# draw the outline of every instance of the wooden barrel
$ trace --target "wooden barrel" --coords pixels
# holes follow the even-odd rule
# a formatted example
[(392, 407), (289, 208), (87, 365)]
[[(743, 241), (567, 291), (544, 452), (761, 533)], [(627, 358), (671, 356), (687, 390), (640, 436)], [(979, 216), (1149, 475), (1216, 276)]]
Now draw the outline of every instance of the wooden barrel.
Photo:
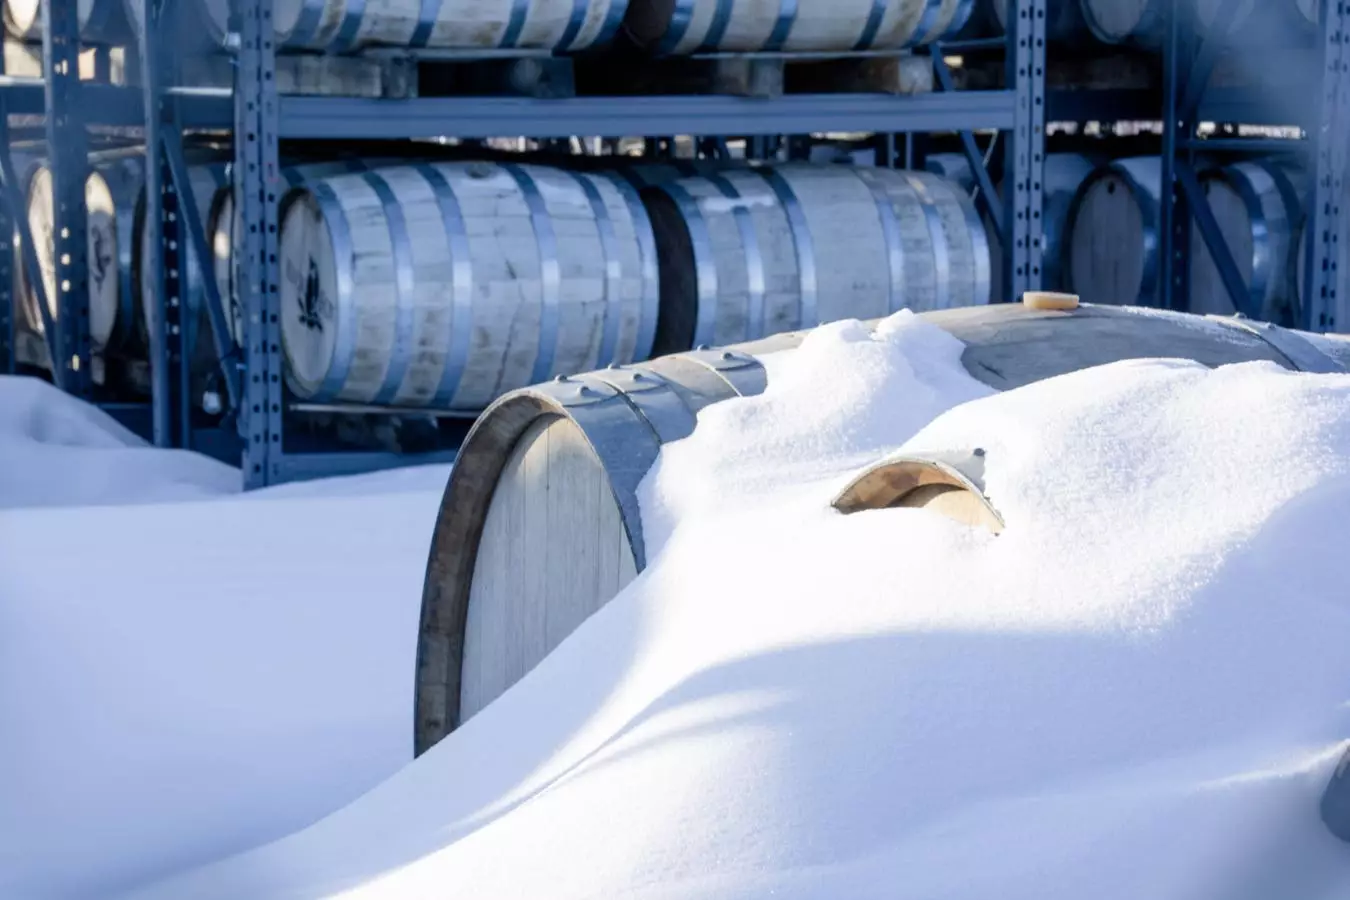
[[(1047, 9), (1045, 33), (1050, 41), (1057, 43), (1065, 43), (1078, 40), (1089, 34), (1080, 3), (1085, 4), (1090, 0), (1046, 0)], [(1014, 0), (991, 0), (992, 9), (1000, 30), (1006, 32), (1008, 7)], [(1141, 0), (1117, 0), (1121, 3), (1132, 4)], [(1102, 0), (1108, 3), (1114, 0)]]
[(1070, 291), (1067, 229), (1073, 201), (1084, 182), (1092, 175), (1096, 167), (1092, 159), (1082, 154), (1056, 153), (1045, 156), (1043, 180), (1042, 230), (1043, 234), (1042, 288), (1052, 291)]
[(445, 48), (539, 48), (563, 51), (578, 50), (607, 43), (619, 29), (626, 4), (621, 0), (447, 0), (432, 4), (421, 0), (386, 0), (380, 3), (358, 4), (342, 0), (304, 0), (278, 9), (274, 17), (278, 43), (286, 47), (319, 50), (342, 51), (368, 45)]
[[(212, 248), (213, 273), (219, 295), (226, 306), (227, 319), (237, 343), (243, 344), (243, 315), (234, 287), (233, 249), (239, 245), (242, 225), (241, 219), (235, 210), (232, 186), (228, 183), (217, 191), (204, 226)], [(399, 162), (395, 158), (346, 159), (287, 166), (279, 171), (288, 193), (300, 187), (307, 180), (347, 173), (364, 171)], [(283, 195), (281, 207), (283, 213), (289, 196)]]
[[(1289, 171), (1269, 161), (1244, 161), (1204, 174), (1200, 180), (1215, 218), (1261, 320), (1292, 325), (1297, 300), (1293, 254), (1296, 241), (1295, 233), (1301, 213), (1300, 193)], [(1192, 313), (1231, 315), (1237, 311), (1209, 251), (1197, 228), (1192, 232), (1189, 295)]]
[[(276, 4), (272, 14), (277, 48), (343, 52), (369, 46), (453, 49), (522, 49), (579, 50), (606, 45), (618, 31), (626, 5), (625, 0), (444, 0), (385, 0), (376, 4), (346, 0), (297, 0)], [(190, 44), (221, 44), (227, 31), (230, 0), (181, 0), (179, 32)], [(132, 20), (139, 29), (141, 0), (127, 0)]]
[(1152, 49), (1160, 48), (1166, 35), (1166, 18), (1168, 5), (1172, 0), (1080, 0), (1081, 12), (1087, 28), (1096, 39), (1109, 45), (1131, 45)]
[(743, 170), (662, 184), (642, 192), (662, 255), (660, 315), (654, 353), (661, 355), (703, 345), (723, 345), (846, 318), (875, 318), (904, 307), (919, 310), (989, 303), (989, 252), (984, 228), (969, 198), (959, 187), (932, 174), (862, 167), (786, 165)]
[[(132, 38), (123, 0), (76, 0), (75, 5), (82, 41), (88, 44), (124, 44)], [(24, 41), (41, 42), (44, 32), (42, 5), (47, 0), (6, 0), (2, 5), (5, 29), (11, 35)]]
[[(205, 297), (206, 261), (198, 261), (190, 237), (180, 255), (184, 260), (181, 290), (183, 307), (180, 317), (184, 352), (189, 359), (194, 370), (203, 371), (216, 364), (217, 356), (211, 334)], [(147, 347), (157, 312), (155, 300), (155, 280), (146, 269), (147, 249), (151, 233), (151, 218), (142, 214), (135, 258), (135, 290), (142, 303), (143, 341)], [(218, 193), (226, 184), (226, 165), (222, 163), (189, 165), (188, 171), (194, 203), (204, 230), (210, 221), (210, 214)], [(208, 230), (203, 236), (210, 242), (211, 234)]]
[[(804, 335), (795, 333), (748, 345), (675, 356), (529, 388), (503, 396), (479, 417), (462, 448), (446, 488), (429, 555), (420, 625), (414, 743), (419, 754), (488, 704), (531, 669), (589, 615), (610, 600), (648, 564), (636, 491), (664, 443), (685, 437), (695, 428), (695, 412), (712, 402), (761, 393), (767, 378), (758, 356), (795, 347)], [(1350, 364), (1350, 340), (1339, 356), (1328, 341), (1316, 342), (1278, 328), (1178, 314), (1089, 306), (1069, 311), (1035, 310), (1016, 303), (920, 314), (966, 344), (962, 363), (973, 377), (1001, 391), (1081, 369), (1131, 358), (1189, 358), (1209, 366), (1266, 359), (1291, 369), (1337, 372)]]
[(767, 5), (739, 0), (717, 0), (708, 3), (695, 0), (629, 0), (623, 24), (625, 34), (638, 45), (675, 55), (714, 51), (746, 52), (763, 51), (841, 51), (892, 48), (925, 44), (954, 36), (964, 28), (972, 12), (973, 0), (801, 0)]
[(649, 355), (656, 323), (656, 254), (650, 224), (635, 191), (625, 180), (600, 173), (578, 173), (518, 164), (448, 163), (407, 166), (308, 181), (283, 213), (280, 240), (282, 334), (291, 389), (303, 400), (478, 410), (509, 389), (611, 363), (625, 363)]
[(1095, 171), (1083, 183), (1073, 200), (1068, 216), (1066, 251), (1069, 289), (1095, 303), (1115, 305), (1155, 305), (1157, 290), (1160, 186), (1162, 177), (1158, 157), (1135, 157), (1115, 161)]
[[(133, 224), (142, 187), (136, 181), (144, 166), (132, 160), (89, 170), (85, 185), (88, 236), (89, 326), (92, 346), (97, 352), (126, 348), (137, 335), (137, 322), (130, 287)], [(61, 306), (56, 281), (53, 229), (53, 202), (51, 170), (44, 164), (34, 169), (28, 182), (26, 213), (50, 313), (55, 319)], [(22, 277), (23, 319), (27, 329), (39, 335), (45, 331), (36, 293)]]

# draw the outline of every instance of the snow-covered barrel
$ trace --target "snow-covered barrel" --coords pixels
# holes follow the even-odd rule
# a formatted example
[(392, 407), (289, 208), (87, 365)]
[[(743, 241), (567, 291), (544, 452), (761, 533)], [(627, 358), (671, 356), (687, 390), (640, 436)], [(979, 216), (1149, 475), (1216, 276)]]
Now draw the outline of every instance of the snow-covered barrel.
[[(131, 33), (123, 0), (76, 0), (74, 5), (79, 24), (79, 32), (83, 42), (89, 44), (122, 44), (130, 40)], [(4, 0), (2, 5), (5, 30), (22, 41), (41, 42), (44, 32), (42, 5), (48, 0)], [(141, 2), (141, 0), (127, 0), (127, 2)]]
[[(414, 743), (419, 754), (492, 701), (537, 664), (590, 614), (609, 601), (648, 564), (636, 491), (663, 444), (685, 437), (696, 427), (695, 412), (713, 402), (763, 392), (767, 378), (760, 356), (796, 347), (804, 333), (796, 332), (726, 349), (681, 354), (623, 368), (590, 373), (513, 392), (499, 399), (479, 417), (461, 450), (445, 492), (429, 555), (420, 625)], [(1065, 311), (1039, 310), (1015, 303), (919, 314), (965, 343), (964, 367), (975, 379), (1004, 391), (1080, 369), (1131, 358), (1190, 358), (1210, 366), (1265, 359), (1292, 369), (1335, 371), (1350, 363), (1350, 345), (1256, 324), (1158, 312), (1091, 306)]]
[(659, 355), (705, 345), (723, 345), (846, 318), (876, 318), (904, 307), (920, 310), (986, 304), (990, 298), (990, 265), (986, 232), (971, 200), (959, 186), (932, 174), (865, 167), (802, 164), (737, 170), (661, 184), (642, 191), (661, 253), (661, 304), (655, 351)]
[[(1290, 172), (1276, 164), (1264, 161), (1243, 161), (1203, 175), (1202, 182), (1210, 208), (1256, 309), (1264, 321), (1291, 323), (1296, 303), (1294, 248), (1297, 240), (1295, 234), (1301, 214), (1300, 190)], [(1197, 228), (1191, 236), (1190, 311), (1203, 314), (1232, 314), (1237, 311), (1207, 246)]]
[(291, 195), (282, 214), (280, 245), (282, 335), (290, 388), (306, 401), (480, 410), (507, 390), (612, 363), (626, 363), (649, 356), (657, 319), (656, 252), (648, 219), (633, 186), (618, 177), (515, 164), (440, 163), (396, 167), (311, 180)]
[(744, 52), (765, 51), (849, 51), (914, 46), (950, 38), (963, 29), (973, 10), (972, 0), (796, 0), (790, 3), (766, 4), (741, 0), (629, 0), (623, 26), (628, 37), (641, 46), (649, 46), (663, 53), (681, 55), (712, 51)]
[[(341, 52), (368, 46), (423, 48), (580, 50), (606, 43), (617, 32), (626, 9), (625, 0), (389, 0), (370, 2), (350, 0), (292, 0), (274, 4), (273, 19), (276, 41), (280, 48)], [(200, 34), (218, 44), (227, 32), (230, 0), (182, 0), (185, 31), (195, 22)], [(134, 21), (140, 20), (139, 0), (129, 0)]]
[[(86, 178), (85, 195), (88, 234), (89, 326), (92, 346), (96, 352), (128, 349), (139, 337), (139, 324), (132, 287), (135, 224), (142, 204), (144, 166), (141, 158), (128, 158), (91, 168)], [(57, 288), (53, 232), (54, 217), (51, 170), (44, 164), (34, 168), (28, 181), (26, 213), (49, 310), (54, 319), (60, 307), (60, 293)], [(30, 331), (42, 335), (44, 326), (37, 298), (20, 266), (20, 276), (23, 322)]]
[[(211, 277), (208, 260), (198, 260), (191, 238), (185, 236), (186, 244), (180, 251), (180, 257), (184, 262), (180, 283), (182, 306), (180, 317), (184, 353), (190, 359), (193, 370), (204, 371), (216, 364), (217, 357), (210, 329), (206, 300), (205, 278)], [(208, 229), (211, 211), (220, 191), (227, 186), (227, 165), (216, 162), (207, 164), (188, 164), (188, 175), (195, 208), (209, 246), (212, 235)], [(148, 347), (157, 312), (155, 298), (156, 280), (146, 268), (147, 252), (152, 231), (149, 215), (141, 215), (135, 260), (135, 290), (142, 304), (142, 337)]]

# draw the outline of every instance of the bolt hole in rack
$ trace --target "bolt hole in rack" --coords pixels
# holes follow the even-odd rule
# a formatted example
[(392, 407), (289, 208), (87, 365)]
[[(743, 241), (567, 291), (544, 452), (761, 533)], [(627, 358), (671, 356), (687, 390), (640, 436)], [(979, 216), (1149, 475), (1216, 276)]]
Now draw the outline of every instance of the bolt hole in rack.
[[(1159, 253), (1157, 298), (1163, 309), (1190, 310), (1190, 267), (1196, 256), (1192, 225), (1206, 247), (1234, 309), (1251, 319), (1263, 318), (1261, 287), (1254, 277), (1246, 284), (1216, 220), (1198, 174), (1203, 165), (1236, 157), (1266, 155), (1282, 158), (1307, 174), (1307, 196), (1290, 205), (1303, 210), (1303, 223), (1290, 231), (1304, 239), (1292, 241), (1290, 251), (1302, 257), (1290, 269), (1297, 273), (1297, 298), (1286, 324), (1313, 331), (1332, 332), (1350, 329), (1350, 305), (1341, 258), (1346, 252), (1341, 215), (1350, 128), (1350, 48), (1347, 44), (1348, 5), (1342, 0), (1319, 0), (1317, 29), (1295, 29), (1285, 20), (1260, 17), (1285, 4), (1247, 4), (1239, 0), (1220, 0), (1210, 22), (1223, 24), (1207, 29), (1196, 20), (1195, 7), (1186, 3), (1169, 4), (1163, 58), (1164, 68)], [(1241, 91), (1211, 86), (1217, 62), (1222, 54), (1249, 59), (1254, 84)], [(1260, 126), (1297, 126), (1298, 138), (1263, 137)]]

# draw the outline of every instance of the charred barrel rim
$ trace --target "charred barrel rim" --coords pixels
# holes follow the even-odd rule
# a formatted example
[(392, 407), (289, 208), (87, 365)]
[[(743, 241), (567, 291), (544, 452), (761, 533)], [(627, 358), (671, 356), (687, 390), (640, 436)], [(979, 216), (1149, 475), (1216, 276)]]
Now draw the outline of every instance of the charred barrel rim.
[[(478, 558), (496, 492), (515, 450), (539, 422), (560, 419), (573, 423), (605, 470), (636, 573), (645, 569), (645, 551), (636, 496), (637, 484), (655, 461), (661, 445), (692, 432), (697, 408), (732, 397), (755, 395), (764, 389), (763, 370), (754, 357), (730, 350), (683, 353), (648, 365), (614, 367), (511, 392), (492, 405), (481, 416), (466, 439), (447, 487), (429, 556), (421, 617), (417, 669), (415, 749), (420, 754), (460, 725), (466, 628)], [(684, 412), (673, 415), (675, 405)]]
[(417, 718), (415, 732), (415, 753), (419, 756), (458, 725), (465, 628), (472, 575), (491, 499), (514, 447), (534, 422), (543, 416), (568, 416), (567, 406), (556, 397), (526, 388), (508, 395), (493, 403), (474, 424), (459, 453), (438, 515), (424, 588), (417, 658)]
[(940, 495), (955, 492), (962, 494), (961, 519), (947, 503), (936, 507), (936, 511), (967, 524), (983, 526), (994, 534), (1000, 534), (1006, 526), (1002, 517), (985, 495), (983, 479), (985, 450), (977, 448), (967, 453), (904, 456), (877, 464), (856, 477), (832, 502), (833, 508), (846, 515), (869, 510), (926, 507)]

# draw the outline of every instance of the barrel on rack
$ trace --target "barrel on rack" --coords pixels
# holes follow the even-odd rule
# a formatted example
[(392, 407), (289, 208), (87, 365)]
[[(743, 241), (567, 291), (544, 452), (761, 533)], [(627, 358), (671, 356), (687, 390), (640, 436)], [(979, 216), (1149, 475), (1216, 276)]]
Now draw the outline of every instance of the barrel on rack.
[(282, 213), (280, 247), (282, 336), (292, 391), (306, 401), (479, 410), (510, 389), (611, 363), (624, 363), (649, 356), (656, 324), (657, 300), (656, 254), (650, 224), (636, 192), (625, 180), (602, 173), (577, 173), (520, 164), (444, 163), (396, 167), (313, 180), (291, 194)]
[[(204, 225), (212, 250), (214, 276), (218, 292), (226, 309), (227, 319), (236, 343), (243, 344), (243, 314), (234, 289), (233, 250), (241, 244), (241, 220), (234, 207), (234, 194), (231, 186), (227, 184), (216, 192), (207, 220)], [(344, 159), (287, 166), (279, 171), (288, 191), (297, 189), (307, 180), (354, 172), (366, 171), (399, 162), (395, 158)]]
[(802, 0), (789, 4), (765, 4), (740, 0), (629, 0), (623, 24), (626, 35), (637, 44), (675, 55), (712, 51), (743, 52), (768, 51), (833, 52), (906, 47), (952, 38), (964, 28), (974, 5), (968, 0)]
[[(179, 254), (183, 261), (181, 287), (182, 309), (180, 316), (182, 331), (183, 351), (194, 371), (204, 372), (212, 368), (218, 360), (209, 324), (205, 283), (208, 260), (198, 260), (191, 237), (185, 237), (186, 243)], [(142, 215), (140, 223), (140, 231), (135, 258), (135, 289), (142, 302), (142, 339), (147, 347), (157, 313), (155, 298), (156, 278), (146, 267), (148, 244), (152, 230), (150, 215)], [(194, 203), (209, 246), (212, 234), (205, 230), (218, 193), (226, 184), (226, 165), (221, 162), (188, 165), (188, 175)]]
[[(87, 260), (89, 284), (89, 325), (92, 348), (97, 352), (130, 350), (138, 337), (138, 320), (132, 297), (131, 282), (134, 227), (143, 190), (143, 160), (139, 157), (132, 157), (91, 168), (85, 182), (88, 239)], [(60, 293), (57, 288), (53, 219), (52, 173), (45, 163), (34, 168), (28, 182), (26, 213), (50, 314), (55, 318), (60, 311)], [(29, 331), (43, 335), (44, 325), (36, 294), (25, 276), (21, 276), (23, 320)]]
[(1136, 157), (1117, 160), (1097, 170), (1082, 184), (1069, 213), (1067, 255), (1069, 288), (1099, 304), (1156, 306), (1159, 239), (1160, 163), (1158, 157)]
[[(1293, 324), (1297, 301), (1295, 250), (1295, 230), (1301, 217), (1301, 174), (1267, 160), (1239, 162), (1205, 174), (1201, 181), (1212, 212), (1260, 319), (1281, 324)], [(1207, 246), (1197, 228), (1191, 236), (1190, 310), (1197, 313), (1231, 315), (1237, 311)]]
[(1130, 45), (1153, 50), (1161, 48), (1166, 34), (1167, 9), (1175, 0), (1077, 0), (1086, 26), (1097, 40), (1110, 45)]
[[(350, 0), (300, 0), (275, 5), (272, 17), (278, 48), (339, 52), (370, 46), (453, 49), (544, 49), (562, 51), (585, 49), (607, 43), (620, 27), (626, 4), (623, 0), (442, 0), (433, 4), (420, 0), (384, 0), (378, 3), (357, 3)], [(191, 33), (194, 24), (200, 35), (219, 45), (227, 31), (230, 0), (181, 0), (182, 31)], [(140, 22), (139, 0), (130, 0), (133, 21)]]
[[(748, 345), (665, 358), (617, 370), (596, 372), (507, 394), (479, 417), (461, 450), (447, 486), (429, 554), (420, 624), (414, 741), (419, 754), (492, 701), (537, 664), (590, 614), (610, 600), (649, 563), (635, 491), (664, 444), (691, 434), (698, 409), (727, 398), (759, 394), (767, 376), (757, 358), (768, 352), (791, 350), (803, 336), (796, 332)], [(1224, 322), (1194, 316), (1088, 306), (1068, 311), (1037, 310), (1016, 303), (920, 314), (966, 344), (962, 362), (971, 376), (1001, 391), (1081, 369), (1131, 358), (1181, 357), (1211, 366), (1264, 359), (1292, 369), (1335, 371), (1350, 364), (1350, 341), (1311, 341), (1294, 332), (1232, 320)]]
[(661, 252), (661, 299), (655, 353), (659, 355), (702, 345), (723, 345), (846, 318), (875, 318), (904, 307), (920, 310), (989, 303), (989, 252), (984, 228), (971, 201), (959, 187), (932, 174), (865, 167), (786, 165), (756, 168), (670, 182), (642, 191)]
[[(1095, 172), (1083, 185), (1073, 202), (1069, 235), (1069, 280), (1072, 290), (1099, 303), (1157, 305), (1157, 286), (1161, 168), (1157, 156), (1118, 160)], [(1273, 164), (1263, 161), (1240, 163), (1204, 173), (1202, 177), (1212, 211), (1244, 283), (1248, 286), (1264, 320), (1282, 322), (1289, 320), (1294, 298), (1290, 257), (1292, 223), (1297, 220), (1298, 195), (1288, 172)], [(1193, 312), (1229, 314), (1236, 312), (1197, 226), (1191, 227), (1190, 308)]]
[[(124, 44), (132, 39), (133, 33), (129, 27), (124, 0), (80, 0), (74, 3), (82, 42), (86, 44)], [(2, 5), (5, 28), (10, 35), (25, 41), (41, 42), (44, 31), (42, 5), (47, 0), (4, 0)], [(142, 0), (126, 0), (135, 3)]]

